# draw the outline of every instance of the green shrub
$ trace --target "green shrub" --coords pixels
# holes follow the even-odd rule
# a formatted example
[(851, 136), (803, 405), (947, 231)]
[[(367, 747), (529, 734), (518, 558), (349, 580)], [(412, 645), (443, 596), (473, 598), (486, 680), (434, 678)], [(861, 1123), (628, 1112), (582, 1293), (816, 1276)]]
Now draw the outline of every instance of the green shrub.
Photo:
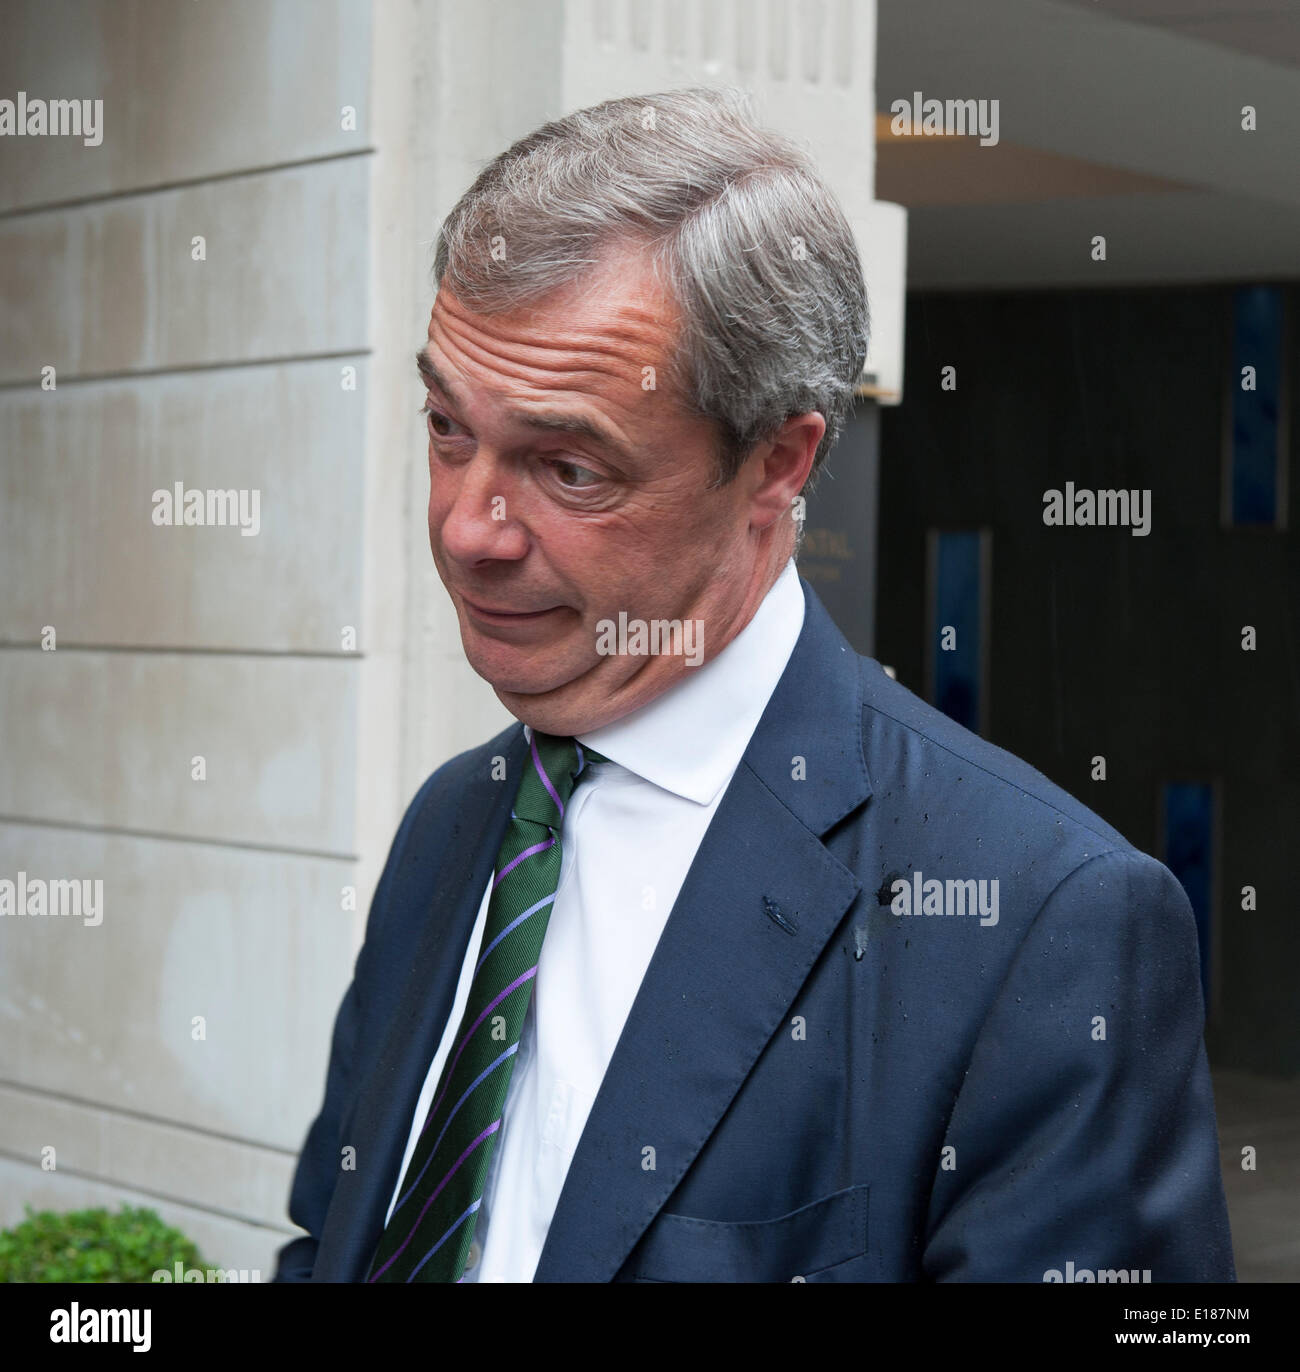
[(115, 1214), (102, 1208), (60, 1213), (49, 1211), (34, 1212), (30, 1206), (25, 1207), (26, 1219), (12, 1229), (0, 1232), (0, 1282), (151, 1282), (154, 1270), (172, 1270), (178, 1260), (186, 1267), (205, 1267), (195, 1244), (177, 1230), (165, 1224), (152, 1209), (123, 1207)]

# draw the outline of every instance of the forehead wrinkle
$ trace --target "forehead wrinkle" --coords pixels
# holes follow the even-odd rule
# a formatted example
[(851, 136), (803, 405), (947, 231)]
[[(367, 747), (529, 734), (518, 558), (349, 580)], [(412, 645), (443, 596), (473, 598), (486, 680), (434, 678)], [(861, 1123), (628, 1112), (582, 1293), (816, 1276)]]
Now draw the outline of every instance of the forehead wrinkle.
[[(653, 300), (627, 295), (603, 302), (609, 316), (592, 322), (582, 319), (566, 320), (564, 337), (539, 339), (528, 308), (503, 314), (475, 315), (447, 290), (439, 291), (432, 317), (452, 336), (490, 356), (499, 356), (507, 363), (521, 361), (519, 353), (530, 354), (539, 370), (545, 370), (555, 350), (567, 350), (598, 361), (605, 357), (623, 361), (629, 351), (637, 354), (636, 368), (648, 354), (666, 352), (680, 331), (681, 315), (672, 297), (656, 287)], [(568, 294), (573, 298), (572, 314), (583, 314), (589, 297), (585, 288)], [(551, 310), (563, 307), (566, 296), (561, 292), (557, 305), (552, 297)], [(510, 355), (500, 351), (504, 348), (514, 350)]]
[[(445, 319), (437, 322), (470, 360), (502, 376), (555, 389), (581, 389), (587, 379), (618, 379), (635, 388), (638, 397), (646, 393), (640, 387), (641, 369), (649, 361), (661, 365), (662, 340), (645, 337), (642, 330), (617, 329), (612, 340), (609, 331), (588, 333), (585, 346), (574, 347), (568, 339), (546, 344), (536, 343), (506, 334), (498, 344), (498, 336), (464, 328), (458, 321), (449, 328)], [(647, 346), (640, 356), (629, 356), (619, 343), (634, 345), (639, 341)]]
[(620, 344), (662, 345), (671, 331), (671, 322), (646, 309), (619, 307), (611, 319), (604, 320), (598, 325), (568, 324), (563, 339), (536, 342), (536, 331), (527, 320), (516, 323), (505, 315), (466, 317), (458, 313), (439, 310), (434, 313), (451, 336), (470, 338), (475, 334), (510, 347), (544, 351), (567, 347), (577, 350), (615, 352)]
[(530, 315), (538, 309), (563, 310), (566, 314), (580, 317), (572, 324), (575, 335), (599, 338), (618, 327), (643, 325), (651, 329), (672, 330), (682, 318), (675, 298), (657, 284), (641, 294), (629, 293), (597, 301), (614, 318), (584, 325), (581, 318), (584, 312), (590, 314), (590, 306), (604, 277), (585, 283), (580, 279), (567, 289), (561, 288), (531, 305), (500, 313), (478, 314), (469, 309), (448, 289), (439, 289), (435, 301), (435, 311), (464, 324), (488, 325), (508, 337), (515, 327), (527, 330)]

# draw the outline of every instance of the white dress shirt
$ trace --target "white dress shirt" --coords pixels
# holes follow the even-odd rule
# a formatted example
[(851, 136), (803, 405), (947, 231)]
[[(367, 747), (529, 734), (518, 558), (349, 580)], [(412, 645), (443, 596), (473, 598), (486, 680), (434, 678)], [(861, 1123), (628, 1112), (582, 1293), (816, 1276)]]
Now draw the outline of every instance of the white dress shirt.
[[(792, 558), (747, 624), (720, 654), (688, 673), (663, 694), (620, 720), (577, 737), (610, 759), (583, 777), (566, 809), (561, 832), (561, 872), (476, 1224), (466, 1281), (532, 1281), (572, 1157), (643, 978), (694, 856), (787, 663), (802, 627), (805, 601)], [(466, 952), (452, 1009), (419, 1099), (388, 1214), (393, 1210), (467, 1002), (486, 921), (492, 879), (488, 881)]]

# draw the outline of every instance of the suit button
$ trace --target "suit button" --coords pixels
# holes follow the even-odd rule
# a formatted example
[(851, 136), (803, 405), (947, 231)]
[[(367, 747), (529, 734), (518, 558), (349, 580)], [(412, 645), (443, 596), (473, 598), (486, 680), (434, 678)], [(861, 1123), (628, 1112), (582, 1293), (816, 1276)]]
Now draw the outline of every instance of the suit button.
[(479, 1239), (477, 1237), (472, 1240), (466, 1264), (466, 1270), (469, 1271), (476, 1267), (481, 1258), (482, 1251)]

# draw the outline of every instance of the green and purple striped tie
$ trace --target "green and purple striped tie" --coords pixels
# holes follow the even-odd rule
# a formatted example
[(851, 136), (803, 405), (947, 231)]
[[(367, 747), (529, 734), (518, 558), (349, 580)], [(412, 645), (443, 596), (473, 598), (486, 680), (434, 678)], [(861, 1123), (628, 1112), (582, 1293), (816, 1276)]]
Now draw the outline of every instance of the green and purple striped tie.
[(493, 1149), (501, 1126), (507, 1092), (561, 869), (561, 834), (565, 807), (588, 762), (608, 760), (571, 738), (532, 732), (529, 758), (519, 783), (511, 818), (497, 860), (481, 947), (462, 1019), (390, 1219), (381, 1237), (366, 1280), (373, 1282), (458, 1282), (465, 1271)]

